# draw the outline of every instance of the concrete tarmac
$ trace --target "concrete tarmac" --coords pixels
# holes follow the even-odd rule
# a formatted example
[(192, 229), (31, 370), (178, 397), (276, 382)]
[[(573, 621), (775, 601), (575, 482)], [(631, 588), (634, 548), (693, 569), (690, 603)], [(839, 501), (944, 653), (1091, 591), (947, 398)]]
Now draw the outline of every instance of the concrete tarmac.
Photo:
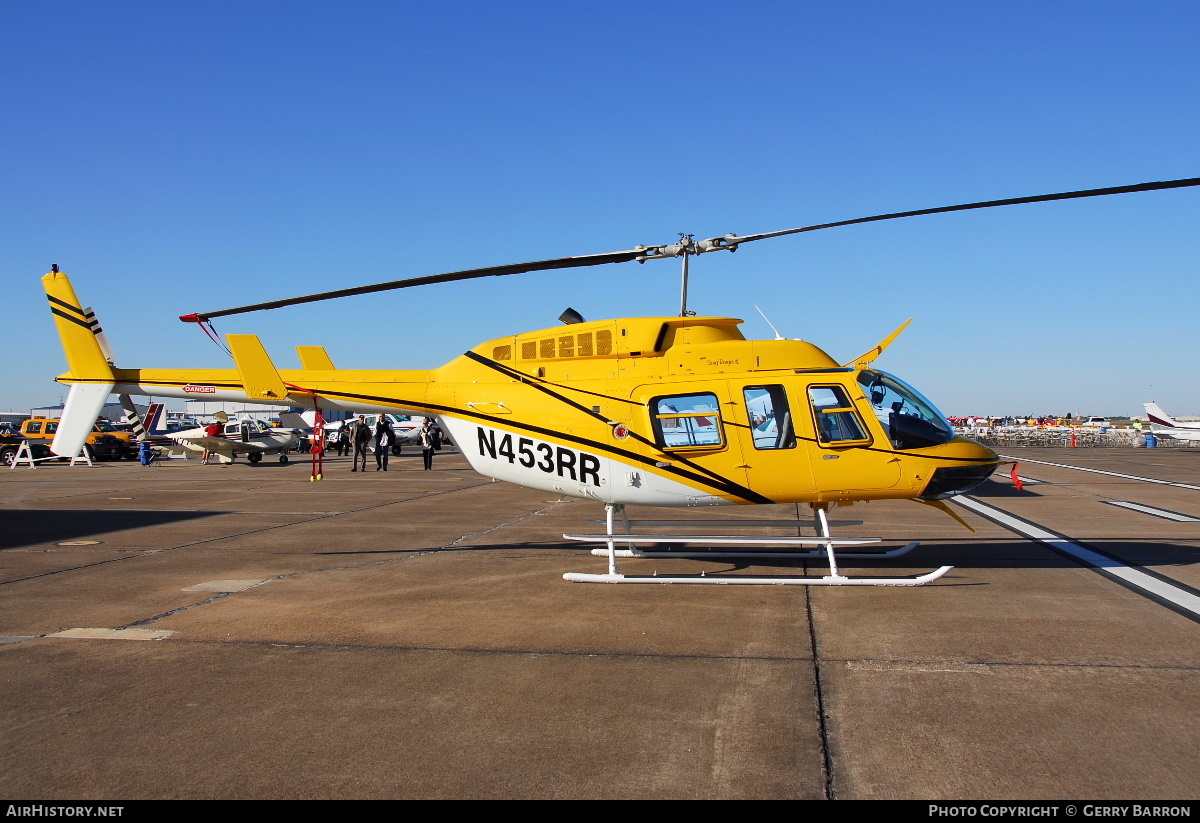
[[(567, 571), (604, 572), (607, 561), (562, 538), (564, 532), (594, 532), (603, 507), (485, 479), (444, 451), (426, 473), (417, 454), (392, 459), (389, 472), (351, 473), (349, 458), (328, 458), (324, 482), (310, 483), (307, 461), (203, 466), (197, 460), (0, 470), (0, 729), (0, 796), (26, 799), (247, 798), (679, 798), (1185, 800), (1200, 796), (1200, 617), (1185, 606), (1200, 584), (1200, 450), (1015, 449), (1023, 491), (1001, 474), (971, 498), (1104, 556), (1104, 571), (965, 507), (954, 509), (977, 530), (971, 533), (937, 510), (909, 502), (872, 502), (832, 512), (835, 534), (923, 544), (896, 561), (843, 561), (846, 575), (902, 576), (953, 564), (950, 575), (922, 588), (579, 584), (562, 580)], [(824, 562), (623, 559), (625, 574), (825, 575)], [(631, 509), (631, 517), (666, 519), (796, 518), (795, 505), (697, 510)], [(1179, 592), (1182, 605), (1112, 576), (1127, 567)], [(1172, 512), (1182, 520), (1113, 505), (1112, 500)]]

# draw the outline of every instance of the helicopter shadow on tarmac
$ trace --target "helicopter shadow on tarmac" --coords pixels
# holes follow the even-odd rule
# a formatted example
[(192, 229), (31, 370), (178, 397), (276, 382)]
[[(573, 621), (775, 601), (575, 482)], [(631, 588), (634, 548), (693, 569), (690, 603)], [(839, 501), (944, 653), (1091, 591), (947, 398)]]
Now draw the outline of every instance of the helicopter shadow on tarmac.
[[(942, 564), (951, 565), (957, 570), (936, 584), (940, 586), (969, 586), (990, 585), (989, 581), (963, 580), (963, 573), (973, 569), (1057, 569), (1078, 567), (1080, 563), (1037, 544), (1020, 539), (977, 537), (929, 539), (903, 561), (904, 567)], [(1090, 547), (1136, 566), (1150, 569), (1184, 567), (1200, 561), (1200, 547), (1158, 541), (1146, 542), (1136, 537), (1117, 537), (1088, 543)], [(745, 573), (751, 570), (772, 570), (781, 575), (807, 574), (820, 577), (828, 572), (823, 559), (765, 558), (743, 559), (724, 557), (654, 558), (659, 562), (687, 562), (691, 570), (682, 573), (695, 576)], [(515, 552), (566, 552), (579, 556), (582, 562), (601, 562), (570, 540), (520, 543), (501, 543), (355, 552), (321, 552), (325, 554), (377, 555), (419, 553)], [(887, 576), (898, 562), (881, 557), (879, 561), (861, 559), (840, 561), (847, 566), (862, 570), (864, 575)], [(655, 568), (650, 564), (643, 570), (631, 565), (627, 572), (637, 575), (651, 573)], [(647, 559), (624, 561), (640, 564), (651, 562)]]
[[(994, 499), (999, 498), (1027, 498), (1044, 496), (1033, 489), (1033, 483), (1019, 490), (1015, 485), (988, 480), (969, 494), (973, 497)], [(1041, 485), (1040, 481), (1037, 485)]]
[(149, 527), (166, 525), (224, 514), (219, 511), (97, 510), (38, 510), (4, 509), (5, 528), (0, 531), (0, 551), (15, 549), (26, 546), (85, 539), (103, 540), (107, 535)]

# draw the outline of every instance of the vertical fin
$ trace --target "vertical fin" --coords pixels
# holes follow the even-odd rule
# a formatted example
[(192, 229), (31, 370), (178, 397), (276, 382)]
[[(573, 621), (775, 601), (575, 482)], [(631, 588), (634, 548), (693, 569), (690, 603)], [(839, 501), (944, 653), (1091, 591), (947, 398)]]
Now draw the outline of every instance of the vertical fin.
[(113, 370), (97, 338), (98, 323), (94, 329), (76, 295), (66, 274), (55, 271), (42, 276), (42, 281), (69, 366), (68, 377), (80, 380), (99, 380), (110, 383), (115, 382)]
[(1176, 420), (1162, 409), (1154, 400), (1143, 405), (1145, 409), (1150, 423), (1168, 428), (1180, 427)]
[(55, 454), (65, 457), (74, 457), (78, 455), (92, 430), (98, 417), (114, 387), (113, 383), (88, 382), (72, 384), (51, 448)]
[(309, 370), (334, 370), (335, 366), (324, 348), (320, 346), (296, 346), (302, 369)]

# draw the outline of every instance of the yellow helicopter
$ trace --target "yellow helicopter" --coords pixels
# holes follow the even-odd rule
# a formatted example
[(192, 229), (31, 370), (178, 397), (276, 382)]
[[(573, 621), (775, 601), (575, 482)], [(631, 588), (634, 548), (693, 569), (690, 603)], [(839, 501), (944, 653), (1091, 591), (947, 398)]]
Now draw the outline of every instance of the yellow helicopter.
[[(957, 518), (943, 500), (970, 491), (988, 478), (1001, 462), (993, 450), (957, 435), (936, 407), (900, 379), (871, 366), (908, 323), (856, 359), (840, 364), (814, 344), (798, 340), (746, 340), (734, 318), (697, 316), (687, 308), (688, 258), (759, 240), (846, 225), (953, 211), (1200, 185), (1200, 177), (900, 212), (746, 236), (729, 235), (697, 241), (683, 234), (675, 244), (446, 273), (183, 316), (219, 340), (210, 324), (218, 317), (391, 289), (540, 270), (683, 258), (680, 315), (587, 321), (568, 308), (562, 326), (489, 340), (435, 370), (357, 370), (336, 368), (322, 346), (298, 346), (301, 369), (277, 369), (256, 335), (225, 336), (235, 369), (118, 369), (109, 355), (96, 316), (79, 301), (66, 275), (56, 267), (42, 278), (70, 369), (56, 379), (72, 386), (52, 449), (60, 455), (76, 455), (109, 394), (249, 402), (356, 412), (392, 412), (436, 418), (480, 474), (549, 492), (597, 501), (606, 507), (606, 533), (563, 535), (568, 539), (602, 544), (609, 566), (606, 574), (566, 574), (568, 581), (596, 582), (915, 586), (938, 579), (950, 566), (916, 577), (847, 577), (838, 570), (837, 557), (897, 557), (917, 544), (883, 552), (844, 554), (834, 549), (880, 542), (877, 538), (833, 538), (826, 513), (832, 506), (879, 499), (909, 499), (937, 506)], [(814, 510), (815, 537), (634, 534), (626, 505), (689, 507), (805, 503)], [(824, 577), (628, 576), (618, 572), (618, 556), (724, 556), (715, 552), (642, 551), (640, 545), (690, 544), (770, 547), (769, 557), (825, 557), (831, 573)], [(735, 548), (731, 556), (760, 556)]]

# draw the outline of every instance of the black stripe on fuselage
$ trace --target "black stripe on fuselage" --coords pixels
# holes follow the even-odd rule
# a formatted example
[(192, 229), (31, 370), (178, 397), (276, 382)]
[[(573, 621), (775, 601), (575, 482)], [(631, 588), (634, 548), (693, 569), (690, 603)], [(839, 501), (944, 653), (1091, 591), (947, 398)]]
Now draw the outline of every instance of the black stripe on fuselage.
[[(559, 396), (544, 387), (550, 386), (638, 406), (643, 405), (635, 401), (619, 398), (565, 386), (537, 378), (506, 365), (489, 360), (472, 352), (467, 352), (466, 356), (470, 359), (498, 370), (507, 375), (557, 397)], [(952, 462), (982, 463), (978, 458), (968, 458), (944, 456), (920, 455), (922, 458)], [(899, 456), (912, 456), (912, 452), (908, 452), (871, 446), (858, 446), (862, 450)], [(558, 398), (572, 405), (597, 419), (608, 422), (606, 418), (579, 404), (573, 403), (565, 398)], [(821, 446), (820, 441), (812, 437), (805, 437), (794, 431), (798, 440)], [(751, 427), (722, 417), (722, 424), (747, 429)], [(653, 442), (635, 433), (630, 433), (633, 437), (653, 448), (658, 448)], [(825, 371), (849, 371), (843, 369)], [(694, 467), (702, 471), (708, 471), (700, 467)]]
[(494, 417), (468, 409), (429, 403), (424, 401), (407, 401), (401, 398), (387, 397), (323, 390), (319, 390), (318, 394), (326, 397), (365, 401), (412, 410), (427, 410), (433, 413), (442, 412), (483, 422), (503, 428), (514, 429), (534, 433), (591, 448), (631, 462), (655, 468), (676, 476), (744, 500), (750, 503), (769, 503), (773, 501), (742, 487), (727, 483), (670, 465), (661, 467), (655, 459), (605, 443), (551, 429)]
[[(480, 364), (494, 369), (507, 376), (518, 378), (524, 383), (606, 425), (610, 422), (606, 417), (579, 403), (569, 399), (551, 388), (550, 384), (532, 379), (528, 375), (481, 356), (473, 352), (467, 352), (465, 356)], [(729, 491), (745, 499), (760, 503), (771, 503), (775, 502), (717, 473), (684, 458), (672, 455), (672, 459), (708, 476), (718, 482)], [(630, 437), (650, 448), (661, 451), (656, 444), (638, 433), (630, 431)], [(572, 388), (560, 387), (566, 390), (576, 391)]]

